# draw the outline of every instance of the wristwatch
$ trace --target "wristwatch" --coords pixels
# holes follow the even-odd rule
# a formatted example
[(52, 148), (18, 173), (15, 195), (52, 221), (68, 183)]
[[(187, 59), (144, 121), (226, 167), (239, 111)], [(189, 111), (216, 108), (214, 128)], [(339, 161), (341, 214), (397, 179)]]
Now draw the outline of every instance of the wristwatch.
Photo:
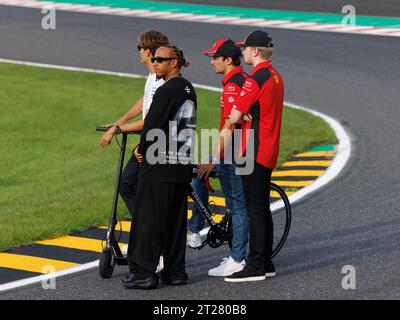
[(121, 128), (118, 126), (116, 126), (115, 129), (115, 134), (120, 134), (121, 132)]

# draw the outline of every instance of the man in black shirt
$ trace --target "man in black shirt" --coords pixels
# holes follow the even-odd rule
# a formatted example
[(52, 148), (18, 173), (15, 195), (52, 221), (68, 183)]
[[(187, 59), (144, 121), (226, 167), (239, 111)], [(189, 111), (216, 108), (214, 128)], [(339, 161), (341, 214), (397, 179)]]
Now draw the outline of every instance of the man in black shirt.
[(186, 235), (187, 215), (187, 193), (192, 174), (192, 165), (194, 161), (194, 144), (196, 121), (196, 108), (197, 104), (195, 91), (192, 84), (180, 76), (180, 69), (189, 65), (181, 49), (171, 45), (167, 45), (159, 48), (152, 59), (156, 76), (163, 79), (167, 82), (158, 89), (154, 95), (150, 110), (145, 119), (140, 142), (134, 153), (141, 164), (128, 250), (129, 273), (123, 278), (123, 285), (128, 288), (137, 289), (151, 289), (157, 287), (158, 279), (155, 272), (161, 254), (164, 258), (164, 268), (161, 273), (161, 280), (168, 285), (181, 285), (186, 283), (187, 279), (185, 268)]

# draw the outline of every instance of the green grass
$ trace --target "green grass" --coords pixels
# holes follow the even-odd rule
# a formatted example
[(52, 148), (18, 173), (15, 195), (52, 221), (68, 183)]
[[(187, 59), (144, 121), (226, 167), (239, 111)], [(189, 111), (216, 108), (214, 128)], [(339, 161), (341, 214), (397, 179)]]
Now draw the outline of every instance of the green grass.
[[(114, 141), (108, 148), (102, 149), (98, 144), (101, 134), (95, 131), (96, 125), (112, 121), (120, 116), (141, 96), (144, 86), (144, 80), (86, 73), (29, 67), (0, 63), (0, 124), (2, 131), (0, 142), (1, 157), (0, 178), (0, 250), (29, 244), (36, 240), (51, 238), (86, 229), (106, 222), (110, 213), (119, 147)], [(293, 154), (317, 145), (336, 142), (335, 136), (329, 127), (319, 119), (305, 112), (285, 108), (283, 124), (280, 162)], [(198, 122), (199, 128), (217, 127), (219, 122), (219, 93), (198, 89)], [(120, 200), (120, 208), (123, 215), (127, 217), (127, 210)], [(129, 144), (133, 146), (137, 137), (130, 136)]]

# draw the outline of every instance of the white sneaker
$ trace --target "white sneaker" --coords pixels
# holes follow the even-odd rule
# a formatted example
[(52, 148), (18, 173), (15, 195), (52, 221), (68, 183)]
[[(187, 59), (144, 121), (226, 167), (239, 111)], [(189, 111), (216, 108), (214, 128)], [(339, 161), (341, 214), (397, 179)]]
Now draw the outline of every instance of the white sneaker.
[(158, 273), (162, 271), (164, 267), (163, 258), (163, 256), (160, 256), (159, 264), (158, 265), (156, 269), (156, 273)]
[(231, 257), (227, 258), (223, 258), (223, 260), (219, 266), (208, 271), (208, 275), (211, 276), (220, 277), (224, 277), (232, 275), (232, 274), (240, 271), (244, 268), (245, 264), (245, 260), (240, 261), (242, 262), (237, 262)]
[(188, 231), (187, 236), (187, 245), (192, 248), (198, 248), (202, 246), (202, 241), (200, 233), (189, 233)]

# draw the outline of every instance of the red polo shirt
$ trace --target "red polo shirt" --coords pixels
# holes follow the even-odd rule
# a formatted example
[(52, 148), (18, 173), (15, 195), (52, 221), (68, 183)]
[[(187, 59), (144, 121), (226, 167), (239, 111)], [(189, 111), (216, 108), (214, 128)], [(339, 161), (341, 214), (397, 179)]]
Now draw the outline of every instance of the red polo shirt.
[[(220, 132), (225, 125), (225, 120), (230, 118), (230, 114), (233, 106), (236, 101), (237, 100), (242, 89), (241, 89), (244, 83), (248, 76), (244, 71), (242, 67), (236, 67), (225, 76), (222, 81), (223, 89), (220, 100), (221, 111), (220, 120)], [(220, 154), (220, 158), (224, 158), (224, 154)], [(233, 137), (232, 139), (232, 146), (234, 146)], [(232, 154), (232, 159), (234, 159), (234, 154)]]
[(252, 117), (252, 122), (242, 122), (242, 156), (248, 145), (249, 129), (254, 129), (254, 159), (260, 164), (270, 169), (274, 169), (276, 165), (278, 157), (281, 123), (283, 107), (284, 87), (283, 81), (280, 74), (274, 69), (268, 60), (257, 65), (246, 80), (243, 86), (238, 99), (232, 107), (245, 114), (250, 113)]
[(241, 89), (244, 82), (248, 76), (244, 72), (241, 66), (236, 67), (224, 77), (222, 81), (223, 89), (220, 100), (221, 111), (220, 122), (220, 131), (224, 126), (226, 119), (229, 119), (232, 108), (238, 97), (242, 89)]

